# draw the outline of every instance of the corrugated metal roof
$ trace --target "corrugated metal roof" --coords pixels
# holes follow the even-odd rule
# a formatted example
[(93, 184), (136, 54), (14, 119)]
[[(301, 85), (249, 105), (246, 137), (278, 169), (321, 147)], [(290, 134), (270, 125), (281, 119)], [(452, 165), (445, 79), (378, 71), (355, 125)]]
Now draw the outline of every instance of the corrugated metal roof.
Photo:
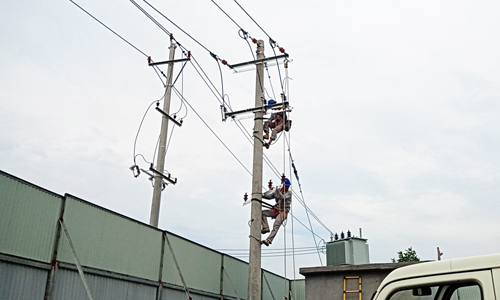
[(62, 201), (62, 197), (44, 190), (18, 179), (1, 171), (0, 178), (0, 253), (10, 254), (44, 262), (49, 262), (51, 261), (55, 240), (57, 223), (59, 218)]

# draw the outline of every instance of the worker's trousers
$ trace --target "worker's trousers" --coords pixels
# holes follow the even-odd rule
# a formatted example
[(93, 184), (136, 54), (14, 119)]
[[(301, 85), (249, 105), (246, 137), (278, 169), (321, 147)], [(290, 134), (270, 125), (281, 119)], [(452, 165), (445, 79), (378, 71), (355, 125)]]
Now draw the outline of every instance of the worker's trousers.
[[(267, 239), (271, 244), (278, 231), (284, 220), (283, 215), (284, 214), (278, 214), (274, 222), (272, 230), (267, 238)], [(263, 210), (262, 213), (262, 228), (269, 228), (268, 222), (267, 219), (269, 217), (273, 217), (273, 210)]]
[[(276, 140), (277, 136), (277, 133), (281, 132), (283, 129), (283, 123), (280, 124), (271, 130), (271, 134), (270, 138), (273, 140)], [(265, 133), (269, 133), (269, 121), (265, 121), (263, 125), (263, 130)]]

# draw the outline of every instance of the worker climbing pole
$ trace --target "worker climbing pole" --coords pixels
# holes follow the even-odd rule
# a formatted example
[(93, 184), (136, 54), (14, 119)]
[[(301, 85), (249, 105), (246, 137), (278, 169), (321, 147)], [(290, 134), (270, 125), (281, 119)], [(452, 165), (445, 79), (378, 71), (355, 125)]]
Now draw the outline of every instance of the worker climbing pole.
[(264, 234), (270, 232), (269, 226), (267, 220), (268, 217), (275, 219), (272, 230), (268, 237), (260, 242), (268, 247), (272, 242), (281, 226), (286, 219), (291, 207), (292, 194), (291, 187), (290, 189), (291, 183), (290, 181), (283, 173), (281, 186), (273, 188), (272, 186), (272, 182), (270, 179), (269, 186), (269, 190), (262, 195), (263, 198), (268, 199), (275, 199), (276, 204), (272, 206), (272, 209), (262, 210), (262, 226), (261, 233)]

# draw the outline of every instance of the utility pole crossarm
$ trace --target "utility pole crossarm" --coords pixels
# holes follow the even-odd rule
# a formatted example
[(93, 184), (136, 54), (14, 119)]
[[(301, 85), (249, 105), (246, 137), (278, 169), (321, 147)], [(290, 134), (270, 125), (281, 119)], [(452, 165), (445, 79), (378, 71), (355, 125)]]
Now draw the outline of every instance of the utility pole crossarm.
[(225, 115), (226, 118), (235, 116), (239, 114), (251, 112), (263, 111), (267, 111), (267, 109), (279, 108), (283, 108), (285, 109), (289, 107), (289, 103), (290, 102), (286, 101), (282, 103), (273, 103), (275, 104), (261, 106), (238, 111), (230, 112), (226, 112)]
[(161, 62), (153, 62), (151, 61), (151, 57), (148, 57), (148, 64), (149, 66), (153, 66), (167, 64), (181, 62), (190, 61), (190, 58), (181, 59), (165, 61)]
[(156, 110), (166, 117), (175, 124), (180, 127), (182, 126), (182, 119), (181, 122), (179, 122), (174, 118), (175, 116), (174, 114), (174, 117), (173, 117), (168, 114), (162, 110), (158, 107), (156, 107)]
[(257, 64), (261, 64), (264, 62), (265, 62), (282, 58), (288, 58), (289, 56), (289, 55), (285, 53), (285, 54), (277, 56), (267, 58), (263, 58), (261, 59), (257, 58), (257, 60), (240, 63), (232, 65), (228, 64), (228, 66), (232, 69), (248, 65)]

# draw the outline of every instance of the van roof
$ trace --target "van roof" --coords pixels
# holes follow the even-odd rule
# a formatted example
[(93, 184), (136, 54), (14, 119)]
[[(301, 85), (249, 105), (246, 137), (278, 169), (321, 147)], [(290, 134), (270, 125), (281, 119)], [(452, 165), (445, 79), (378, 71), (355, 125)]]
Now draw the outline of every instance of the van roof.
[(496, 268), (500, 268), (500, 254), (491, 254), (493, 255), (488, 255), (455, 259), (427, 262), (412, 265), (399, 268), (393, 271), (384, 279), (380, 285), (380, 288), (394, 281), (424, 276), (429, 276), (448, 273), (452, 273), (466, 271), (471, 271), (485, 269)]

